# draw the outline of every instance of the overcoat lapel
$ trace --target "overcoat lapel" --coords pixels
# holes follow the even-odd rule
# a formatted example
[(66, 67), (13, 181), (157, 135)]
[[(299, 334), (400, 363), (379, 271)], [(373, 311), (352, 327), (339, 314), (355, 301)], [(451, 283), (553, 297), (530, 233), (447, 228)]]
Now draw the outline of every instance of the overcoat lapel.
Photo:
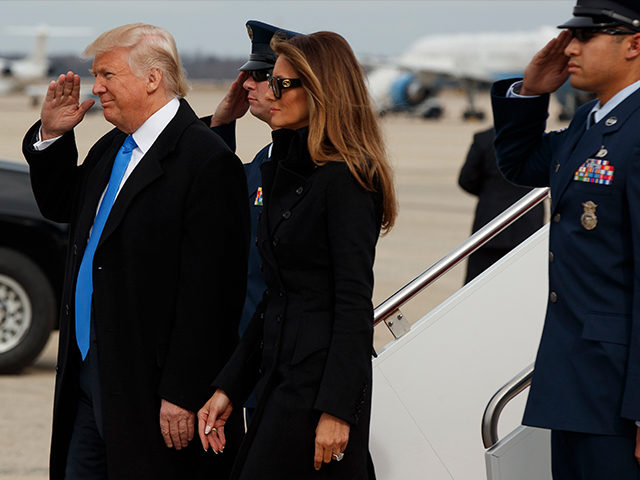
[(281, 129), (272, 133), (274, 139), (272, 153), (273, 172), (268, 175), (270, 192), (265, 197), (265, 204), (267, 209), (270, 233), (272, 237), (280, 225), (296, 204), (306, 195), (310, 188), (310, 178), (313, 172), (317, 167), (312, 160), (307, 149), (308, 128), (296, 130)]
[(262, 164), (261, 168), (264, 202), (263, 212), (260, 218), (260, 229), (269, 241), (262, 242), (261, 253), (264, 261), (277, 266), (273, 249), (275, 241), (277, 244), (277, 230), (292, 208), (306, 196), (310, 189), (312, 180), (311, 175), (316, 167), (312, 161), (306, 149), (307, 129), (297, 131), (282, 129), (273, 132), (273, 146), (271, 154), (271, 160)]
[(162, 160), (173, 153), (182, 134), (186, 127), (199, 119), (185, 101), (181, 99), (181, 105), (175, 116), (163, 131), (143, 157), (123, 186), (115, 201), (106, 223), (97, 248), (107, 240), (123, 219), (131, 202), (143, 189), (163, 175)]
[[(97, 211), (99, 201), (108, 184), (114, 161), (118, 151), (122, 145), (126, 136), (122, 133), (114, 136), (112, 143), (102, 154), (95, 167), (88, 173), (88, 177), (86, 183), (86, 191), (83, 197), (85, 200), (82, 204), (78, 218), (77, 231), (81, 238), (88, 240), (90, 230), (94, 222)], [(82, 245), (83, 250), (85, 245)]]
[(263, 261), (276, 266), (275, 255), (273, 250), (269, 233), (271, 231), (270, 226), (270, 206), (271, 188), (273, 185), (276, 169), (276, 161), (273, 160), (262, 164), (261, 169), (263, 192), (263, 210), (259, 217), (258, 229), (261, 233), (262, 237), (267, 240), (262, 242), (259, 248)]
[(274, 235), (283, 221), (287, 218), (291, 211), (304, 197), (310, 189), (311, 180), (299, 173), (286, 167), (283, 163), (276, 173), (274, 184), (278, 197), (277, 203), (272, 202), (273, 206), (279, 211), (271, 212), (270, 219), (271, 220), (270, 229), (271, 234)]

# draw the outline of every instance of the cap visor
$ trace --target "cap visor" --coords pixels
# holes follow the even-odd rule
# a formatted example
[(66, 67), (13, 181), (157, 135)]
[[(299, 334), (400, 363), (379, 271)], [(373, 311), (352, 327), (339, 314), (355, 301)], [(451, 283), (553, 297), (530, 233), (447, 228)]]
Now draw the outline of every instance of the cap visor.
[(250, 71), (255, 70), (272, 69), (274, 64), (266, 62), (254, 60), (249, 60), (243, 65), (238, 69), (241, 71)]
[(610, 26), (614, 22), (595, 22), (593, 17), (583, 16), (575, 16), (566, 22), (558, 26), (557, 28), (565, 29), (570, 28), (594, 28)]

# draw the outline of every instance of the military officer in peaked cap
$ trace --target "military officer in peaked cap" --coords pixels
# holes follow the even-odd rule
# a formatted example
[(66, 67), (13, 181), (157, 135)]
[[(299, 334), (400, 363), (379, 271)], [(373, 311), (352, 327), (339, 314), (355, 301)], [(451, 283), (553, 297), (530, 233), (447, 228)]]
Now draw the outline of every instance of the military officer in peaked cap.
[[(521, 81), (516, 79), (497, 82), (491, 90), (497, 136), (496, 147), (499, 168), (507, 179), (517, 184), (552, 188), (549, 265), (549, 296), (545, 322), (523, 424), (551, 429), (553, 479), (640, 479), (637, 419), (640, 420), (640, 213), (640, 4), (637, 0), (578, 0), (573, 18), (558, 27), (565, 30), (547, 44), (530, 62)], [(573, 87), (597, 94), (597, 99), (579, 108), (567, 130), (544, 133), (549, 96), (569, 78)]]
[[(216, 133), (220, 135), (231, 148), (235, 150), (235, 120), (243, 116), (248, 110), (258, 119), (270, 125), (270, 103), (264, 97), (269, 88), (267, 80), (272, 71), (277, 57), (270, 46), (270, 42), (275, 33), (288, 39), (300, 33), (282, 29), (259, 21), (249, 20), (246, 25), (252, 48), (248, 61), (240, 67), (240, 74), (216, 109), (214, 115), (205, 118)], [(251, 235), (255, 240), (258, 216), (262, 210), (261, 179), (260, 166), (269, 159), (270, 144), (259, 151), (251, 163), (244, 165), (247, 178), (251, 211)], [(260, 267), (260, 259), (255, 242), (251, 242), (248, 287), (247, 295), (240, 325), (240, 333), (242, 334), (255, 310), (265, 288)]]
[[(270, 103), (264, 97), (269, 88), (267, 80), (272, 71), (277, 57), (269, 44), (275, 33), (289, 39), (299, 33), (282, 29), (259, 21), (251, 20), (246, 23), (248, 35), (251, 41), (251, 53), (247, 62), (240, 67), (240, 74), (216, 109), (214, 115), (202, 119), (211, 126), (214, 132), (218, 133), (232, 150), (236, 148), (235, 131), (235, 120), (241, 117), (249, 110), (253, 116), (270, 125)], [(269, 160), (271, 143), (258, 152), (252, 162), (244, 165), (247, 179), (251, 220), (251, 237), (249, 257), (247, 292), (239, 328), (240, 336), (244, 332), (266, 288), (261, 267), (261, 260), (256, 243), (258, 217), (262, 211), (262, 186), (260, 169), (263, 163)], [(246, 406), (250, 411), (256, 404), (252, 396)]]

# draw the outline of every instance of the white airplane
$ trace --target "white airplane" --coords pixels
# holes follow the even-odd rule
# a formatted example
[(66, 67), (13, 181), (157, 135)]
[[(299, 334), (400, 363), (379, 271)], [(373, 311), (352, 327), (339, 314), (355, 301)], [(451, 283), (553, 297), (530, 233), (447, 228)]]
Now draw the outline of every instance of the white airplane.
[[(440, 117), (443, 108), (434, 97), (442, 87), (452, 83), (465, 89), (468, 97), (468, 105), (463, 118), (483, 118), (485, 114), (474, 107), (475, 92), (499, 79), (521, 76), (530, 60), (549, 40), (557, 35), (559, 31), (556, 27), (542, 27), (533, 31), (490, 32), (480, 33), (438, 34), (426, 36), (418, 41), (390, 65), (375, 69), (369, 73), (369, 84), (372, 97), (380, 114), (395, 111), (406, 111), (428, 118)], [(561, 91), (558, 96), (563, 105), (572, 101), (562, 102), (568, 91)]]
[(87, 36), (92, 34), (92, 29), (81, 27), (53, 27), (44, 25), (25, 27), (6, 27), (3, 32), (12, 35), (20, 35), (35, 36), (35, 43), (32, 52), (24, 58), (14, 59), (0, 58), (0, 94), (5, 94), (17, 91), (25, 91), (28, 95), (40, 97), (42, 93), (47, 88), (42, 89), (43, 85), (47, 82), (50, 68), (46, 53), (46, 44), (48, 37)]

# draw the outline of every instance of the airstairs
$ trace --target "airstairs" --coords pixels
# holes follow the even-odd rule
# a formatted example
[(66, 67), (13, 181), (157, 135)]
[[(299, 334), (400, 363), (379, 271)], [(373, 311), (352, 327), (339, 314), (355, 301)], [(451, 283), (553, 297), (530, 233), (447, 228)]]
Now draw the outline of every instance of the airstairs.
[(374, 361), (374, 383), (370, 447), (379, 480), (481, 480), (534, 480), (551, 480), (548, 431), (524, 427), (520, 425), (536, 352), (543, 324), (547, 300), (548, 224), (436, 308), (411, 325), (401, 312), (401, 307), (433, 282), (548, 196), (548, 189), (540, 188), (532, 191), (457, 248), (375, 309), (375, 325), (386, 324), (395, 339), (380, 350)]

